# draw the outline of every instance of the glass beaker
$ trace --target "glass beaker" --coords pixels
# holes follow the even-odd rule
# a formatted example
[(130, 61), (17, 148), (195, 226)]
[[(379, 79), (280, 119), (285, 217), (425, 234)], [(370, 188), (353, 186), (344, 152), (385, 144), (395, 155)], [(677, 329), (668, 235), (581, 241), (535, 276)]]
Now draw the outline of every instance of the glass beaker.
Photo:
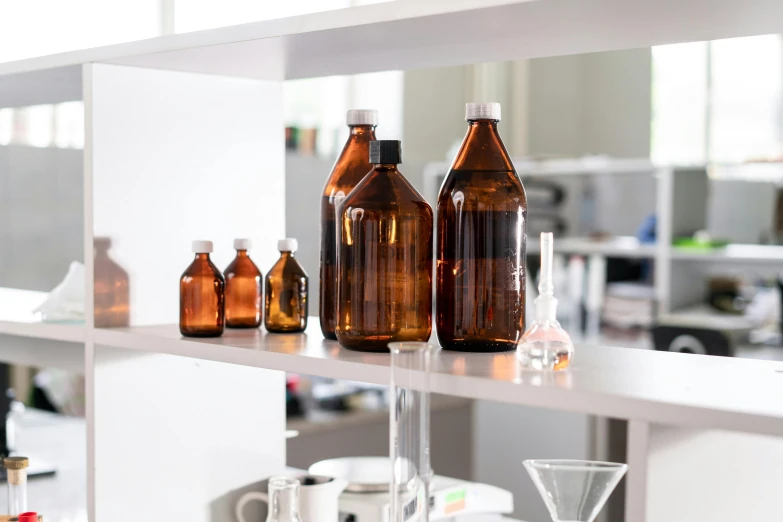
[(430, 400), (428, 388), (430, 363), (434, 346), (423, 342), (396, 342), (388, 344), (391, 354), (390, 406), (390, 458), (392, 469), (390, 488), (390, 522), (403, 522), (410, 521), (429, 522), (429, 497), (432, 472), (430, 465)]
[(299, 513), (299, 492), (300, 484), (298, 480), (290, 477), (278, 477), (271, 477), (268, 482), (268, 487), (269, 509), (266, 522), (302, 522)]
[(553, 522), (593, 522), (616, 486), (629, 468), (626, 464), (618, 463), (577, 460), (554, 460), (525, 460), (523, 463), (548, 509)]

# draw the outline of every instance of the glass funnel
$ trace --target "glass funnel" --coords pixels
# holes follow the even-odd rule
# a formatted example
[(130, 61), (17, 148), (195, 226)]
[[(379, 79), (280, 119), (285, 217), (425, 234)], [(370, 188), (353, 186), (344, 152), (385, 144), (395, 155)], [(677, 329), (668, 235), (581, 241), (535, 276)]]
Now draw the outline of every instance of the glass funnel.
[(593, 522), (614, 489), (629, 468), (626, 464), (605, 462), (574, 460), (525, 460), (523, 463), (545, 503), (553, 522)]
[(429, 495), (432, 472), (430, 465), (430, 400), (428, 388), (430, 359), (434, 347), (424, 342), (396, 342), (389, 344), (391, 355), (390, 408), (390, 460), (392, 465), (390, 518), (389, 522), (429, 522)]

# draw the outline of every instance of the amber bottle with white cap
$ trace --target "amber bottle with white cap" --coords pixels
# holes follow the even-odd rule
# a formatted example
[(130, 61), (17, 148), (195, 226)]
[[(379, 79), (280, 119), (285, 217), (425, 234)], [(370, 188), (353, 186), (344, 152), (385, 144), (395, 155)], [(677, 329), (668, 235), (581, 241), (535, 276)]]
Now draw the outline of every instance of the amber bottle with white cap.
[(323, 190), (321, 205), (321, 241), (319, 299), (319, 315), (322, 334), (329, 339), (336, 339), (335, 329), (337, 320), (337, 260), (339, 240), (336, 227), (339, 222), (337, 206), (370, 171), (373, 167), (369, 160), (369, 152), (370, 142), (375, 140), (375, 128), (378, 123), (378, 113), (374, 110), (349, 110), (346, 115), (346, 122), (350, 129), (350, 133), (342, 152), (336, 162)]
[(308, 275), (294, 256), (298, 246), (297, 239), (287, 238), (278, 241), (278, 249), (281, 253), (281, 257), (270, 270), (265, 279), (265, 327), (270, 332), (278, 333), (299, 332), (304, 331), (307, 325), (308, 303)]
[(194, 260), (183, 274), (180, 280), (180, 331), (184, 336), (195, 337), (214, 337), (219, 336), (223, 333), (225, 324), (224, 314), (225, 304), (225, 281), (221, 273), (210, 259), (209, 254), (213, 251), (212, 241), (193, 241), (192, 246), (193, 251), (196, 255)]
[(500, 103), (467, 103), (466, 118), (469, 126), (467, 134), (442, 186), (437, 202), (436, 291), (436, 324), (438, 339), (444, 349), (474, 352), (508, 351), (515, 349), (525, 330), (525, 316), (526, 194), (498, 132), (497, 125), (500, 118)]
[(237, 253), (235, 258), (224, 271), (224, 275), (226, 283), (225, 300), (225, 310), (226, 328), (256, 328), (260, 326), (262, 317), (262, 289), (263, 281), (261, 272), (248, 255), (248, 251), (252, 245), (250, 239), (234, 239), (234, 246)]

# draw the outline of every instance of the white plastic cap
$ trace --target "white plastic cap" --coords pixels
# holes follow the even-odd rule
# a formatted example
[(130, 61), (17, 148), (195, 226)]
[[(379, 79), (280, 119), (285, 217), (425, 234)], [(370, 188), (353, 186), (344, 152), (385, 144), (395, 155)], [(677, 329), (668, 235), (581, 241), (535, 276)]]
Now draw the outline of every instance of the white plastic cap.
[(252, 247), (252, 240), (245, 238), (238, 238), (234, 240), (234, 248), (237, 250), (250, 250)]
[(213, 252), (213, 245), (212, 241), (202, 240), (194, 240), (192, 243), (192, 251), (195, 253), (209, 253)]
[(486, 103), (467, 103), (465, 110), (465, 117), (467, 121), (480, 119), (499, 120), (501, 119), (501, 107), (499, 103), (495, 102), (488, 102)]
[(346, 124), (350, 126), (353, 125), (369, 125), (378, 126), (378, 112), (375, 110), (358, 110), (354, 109), (352, 110), (348, 110), (346, 114)]
[(294, 238), (285, 238), (287, 239), (282, 239), (278, 241), (278, 250), (281, 252), (295, 252), (298, 248), (298, 241)]

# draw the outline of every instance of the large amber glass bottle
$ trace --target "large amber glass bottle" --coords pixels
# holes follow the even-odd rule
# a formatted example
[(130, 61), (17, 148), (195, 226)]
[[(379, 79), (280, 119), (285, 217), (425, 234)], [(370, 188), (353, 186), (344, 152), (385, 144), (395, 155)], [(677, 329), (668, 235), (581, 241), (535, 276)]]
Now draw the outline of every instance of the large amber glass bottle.
[(387, 343), (394, 341), (426, 341), (430, 338), (432, 322), (432, 257), (433, 213), (431, 207), (397, 169), (401, 159), (400, 142), (388, 140), (371, 142), (370, 159), (375, 167), (343, 201), (340, 207), (339, 296), (336, 335), (340, 344), (348, 348), (371, 351), (388, 351)]
[(224, 272), (226, 282), (225, 301), (225, 312), (226, 326), (230, 328), (256, 328), (260, 326), (262, 315), (262, 273), (248, 255), (251, 244), (250, 239), (234, 239), (234, 247), (237, 252), (235, 259), (231, 262)]
[(496, 103), (469, 103), (466, 107), (466, 118), (469, 124), (468, 132), (441, 189), (437, 203), (437, 231), (436, 322), (438, 338), (443, 348), (457, 351), (488, 352), (514, 350), (525, 329), (525, 309), (526, 199), (525, 192), (497, 130), (497, 124), (500, 119), (500, 105)]
[(378, 120), (377, 112), (373, 110), (348, 110), (346, 118), (350, 130), (350, 134), (341, 154), (336, 162), (324, 188), (321, 204), (321, 246), (320, 267), (319, 310), (320, 324), (324, 337), (335, 340), (335, 335), (337, 300), (337, 258), (338, 243), (336, 232), (338, 203), (344, 199), (372, 168), (369, 159), (369, 143), (376, 138), (374, 130)]
[(294, 257), (298, 244), (296, 239), (288, 238), (279, 241), (277, 246), (282, 255), (268, 273), (265, 280), (265, 326), (267, 331), (277, 333), (300, 332), (304, 331), (307, 325), (308, 287), (308, 276), (304, 269)]
[(196, 255), (195, 259), (182, 275), (180, 282), (180, 330), (183, 336), (198, 337), (213, 337), (220, 336), (224, 330), (225, 282), (223, 276), (210, 259), (209, 255), (212, 251), (212, 241), (193, 241), (193, 251)]

